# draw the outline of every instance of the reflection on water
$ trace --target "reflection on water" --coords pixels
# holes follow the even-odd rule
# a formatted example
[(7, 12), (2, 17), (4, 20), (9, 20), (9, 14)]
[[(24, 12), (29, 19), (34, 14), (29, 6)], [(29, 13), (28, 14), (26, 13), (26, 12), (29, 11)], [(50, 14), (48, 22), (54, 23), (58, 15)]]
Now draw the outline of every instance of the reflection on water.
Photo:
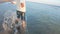
[[(27, 6), (27, 12), (26, 12), (26, 15), (27, 15), (27, 26), (28, 26), (28, 31), (29, 31), (29, 34), (60, 34), (60, 7), (57, 6), (47, 5), (46, 4), (32, 3), (32, 2), (27, 2), (27, 5), (26, 6)], [(1, 19), (0, 20), (2, 20), (3, 18), (2, 19), (3, 15), (6, 10), (13, 10), (14, 11), (15, 10), (15, 6), (14, 5), (12, 6), (12, 4), (8, 3), (0, 5), (0, 10), (1, 12), (0, 12), (0, 17)], [(4, 9), (4, 10), (3, 9)], [(3, 11), (2, 11), (3, 10)], [(1, 21), (0, 22), (1, 22)], [(0, 30), (1, 30), (1, 29)]]

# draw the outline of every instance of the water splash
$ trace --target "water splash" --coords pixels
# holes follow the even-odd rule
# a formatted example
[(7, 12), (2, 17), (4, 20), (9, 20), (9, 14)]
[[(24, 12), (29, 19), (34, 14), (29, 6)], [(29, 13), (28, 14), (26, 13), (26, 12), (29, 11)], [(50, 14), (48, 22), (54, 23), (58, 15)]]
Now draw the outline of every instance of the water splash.
[[(5, 12), (5, 14), (4, 14), (4, 23), (3, 23), (3, 27), (5, 31), (12, 31), (11, 33), (13, 32), (14, 33), (14, 28), (16, 30), (15, 27), (12, 26), (12, 24), (14, 24), (16, 19), (17, 19), (16, 11), (9, 10)], [(21, 28), (20, 28), (22, 32), (21, 32), (22, 34), (28, 34), (27, 23), (26, 23), (26, 20), (24, 21), (25, 24), (23, 24), (25, 26), (22, 28), (21, 20), (19, 22), (20, 23), (20, 26)], [(16, 34), (16, 32), (15, 33)], [(15, 26), (15, 25), (14, 25)], [(22, 30), (23, 30), (23, 31)], [(20, 33), (20, 32), (19, 33)], [(24, 33), (23, 33), (24, 32)]]

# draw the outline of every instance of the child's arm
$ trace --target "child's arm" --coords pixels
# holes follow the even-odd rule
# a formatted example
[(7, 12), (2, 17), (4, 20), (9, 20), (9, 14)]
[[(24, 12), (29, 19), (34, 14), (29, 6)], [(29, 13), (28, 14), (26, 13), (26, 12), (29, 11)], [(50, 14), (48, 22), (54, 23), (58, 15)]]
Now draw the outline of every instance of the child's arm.
[(16, 4), (16, 1), (11, 1), (12, 4)]
[(0, 0), (0, 3), (11, 2), (12, 4), (16, 4), (16, 0), (15, 1), (13, 0)]
[(14, 0), (0, 0), (0, 3), (10, 2)]

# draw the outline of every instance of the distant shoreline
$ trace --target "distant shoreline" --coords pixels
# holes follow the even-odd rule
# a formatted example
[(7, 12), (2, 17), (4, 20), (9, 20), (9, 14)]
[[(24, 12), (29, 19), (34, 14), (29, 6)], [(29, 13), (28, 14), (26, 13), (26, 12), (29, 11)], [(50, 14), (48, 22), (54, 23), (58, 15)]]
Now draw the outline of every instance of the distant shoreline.
[(27, 1), (29, 2), (33, 2), (40, 3), (52, 5), (60, 6), (60, 2), (56, 1), (56, 2), (51, 1), (53, 2), (49, 1), (46, 2), (42, 1)]

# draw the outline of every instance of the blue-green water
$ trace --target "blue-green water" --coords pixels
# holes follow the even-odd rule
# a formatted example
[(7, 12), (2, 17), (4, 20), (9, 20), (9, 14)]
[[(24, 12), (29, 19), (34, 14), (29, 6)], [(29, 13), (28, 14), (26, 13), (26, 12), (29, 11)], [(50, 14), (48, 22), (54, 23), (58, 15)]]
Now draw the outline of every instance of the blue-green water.
[[(26, 14), (27, 18), (27, 26), (29, 33), (30, 34), (60, 34), (60, 7), (58, 6), (49, 5), (45, 4), (36, 3), (30, 2), (26, 2), (27, 10)], [(0, 23), (4, 22), (3, 21), (4, 16), (3, 18), (4, 13), (8, 10), (10, 10), (14, 11), (16, 7), (13, 5), (9, 3), (3, 3), (5, 4), (1, 4), (0, 7)], [(1, 31), (1, 27), (0, 29)]]

